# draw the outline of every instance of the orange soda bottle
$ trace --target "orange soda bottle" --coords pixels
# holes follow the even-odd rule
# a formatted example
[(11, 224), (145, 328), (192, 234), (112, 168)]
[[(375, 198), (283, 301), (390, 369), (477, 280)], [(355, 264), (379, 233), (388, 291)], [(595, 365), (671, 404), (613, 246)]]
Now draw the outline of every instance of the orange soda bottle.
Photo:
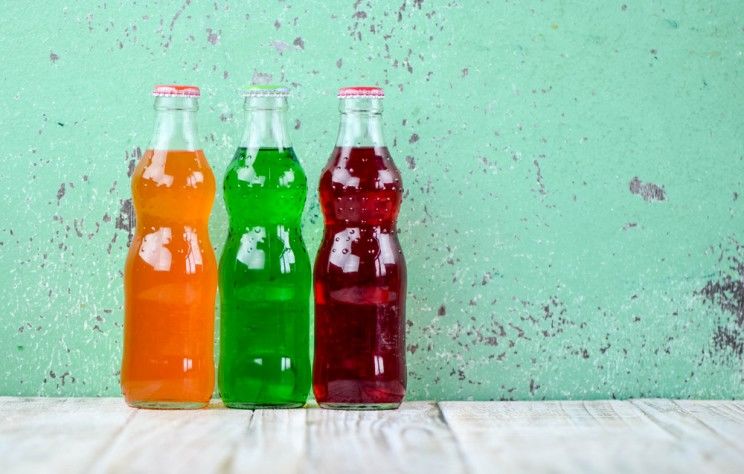
[(154, 87), (156, 119), (152, 142), (134, 170), (131, 184), (136, 220), (136, 230), (126, 261), (124, 275), (125, 306), (123, 360), (121, 374), (121, 388), (127, 403), (133, 407), (175, 409), (201, 408), (208, 404), (214, 388), (214, 308), (217, 280), (217, 265), (208, 233), (208, 221), (215, 194), (215, 178), (198, 142), (196, 122), (200, 89), (193, 86), (168, 85)]

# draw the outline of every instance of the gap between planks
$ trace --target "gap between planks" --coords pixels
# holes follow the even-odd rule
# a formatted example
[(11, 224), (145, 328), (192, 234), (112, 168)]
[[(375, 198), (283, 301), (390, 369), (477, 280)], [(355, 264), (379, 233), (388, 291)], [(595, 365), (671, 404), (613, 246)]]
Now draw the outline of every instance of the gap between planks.
[(340, 472), (483, 473), (532, 470), (558, 472), (744, 472), (744, 402), (650, 400), (570, 402), (406, 402), (396, 411), (360, 412), (317, 409), (240, 411), (223, 409), (218, 401), (210, 409), (191, 411), (156, 411), (131, 409), (120, 399), (25, 399), (0, 397), (0, 472), (268, 472), (336, 473)]

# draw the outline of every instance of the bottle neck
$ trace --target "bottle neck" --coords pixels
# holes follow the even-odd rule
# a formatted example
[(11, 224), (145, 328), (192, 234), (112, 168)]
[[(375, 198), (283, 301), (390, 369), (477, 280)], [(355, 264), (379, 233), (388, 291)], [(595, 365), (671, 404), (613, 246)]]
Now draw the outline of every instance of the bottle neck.
[(255, 151), (261, 148), (275, 148), (281, 150), (291, 147), (287, 124), (287, 97), (246, 97), (244, 108), (246, 112), (246, 127), (241, 142), (241, 146), (249, 150)]
[(340, 124), (336, 146), (341, 147), (385, 147), (382, 130), (382, 100), (378, 98), (345, 98), (340, 100), (339, 108), (341, 115)]
[(156, 118), (153, 136), (149, 148), (156, 150), (197, 150), (201, 149), (198, 138), (196, 115), (198, 108), (197, 98), (183, 97), (157, 97), (155, 101)]

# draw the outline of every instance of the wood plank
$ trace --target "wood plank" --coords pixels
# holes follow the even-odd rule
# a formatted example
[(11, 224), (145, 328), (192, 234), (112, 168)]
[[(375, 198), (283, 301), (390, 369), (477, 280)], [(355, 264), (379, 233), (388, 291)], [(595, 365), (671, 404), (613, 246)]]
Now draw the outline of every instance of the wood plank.
[(250, 472), (279, 474), (300, 472), (305, 467), (306, 455), (306, 423), (308, 410), (302, 409), (289, 409), (285, 410), (256, 410), (250, 423), (237, 439), (234, 446), (233, 457), (229, 467), (229, 472), (242, 473)]
[(709, 463), (703, 452), (691, 448), (630, 403), (618, 401), (599, 401), (595, 402), (446, 402), (440, 403), (445, 419), (463, 448), (468, 465), (473, 472), (493, 472), (494, 465), (505, 471), (594, 472), (702, 472), (709, 468), (718, 468), (721, 472), (741, 466), (734, 462)]
[(127, 407), (120, 398), (83, 399), (77, 398), (12, 398), (4, 397), (0, 406), (0, 473), (82, 472), (86, 469), (127, 423), (135, 411)]
[(433, 473), (437, 472), (456, 473), (466, 472), (454, 437), (444, 422), (436, 405), (428, 402), (408, 402), (395, 411), (338, 411), (315, 409), (307, 410), (307, 465), (303, 471), (323, 474), (344, 473)]
[(253, 411), (237, 411), (221, 409), (221, 402), (211, 404), (210, 409), (194, 410), (137, 410), (135, 415), (113, 442), (91, 467), (91, 472), (121, 473), (157, 472), (161, 473), (182, 472), (220, 472), (228, 469), (232, 461), (232, 454), (237, 443), (245, 433), (253, 415)]
[(744, 402), (655, 400), (579, 402), (482, 402), (406, 402), (398, 411), (352, 412), (317, 409), (240, 411), (224, 409), (218, 401), (209, 410), (185, 411), (130, 410), (121, 399), (0, 398), (0, 473), (86, 472), (307, 472), (314, 473), (357, 472), (481, 472), (534, 470), (556, 472), (744, 472)]
[[(744, 472), (744, 452), (733, 447), (724, 436), (682, 408), (673, 401), (664, 399), (651, 399), (647, 400), (633, 400), (632, 403), (640, 409), (651, 419), (675, 438), (683, 452), (690, 460), (704, 460), (708, 469), (723, 472)], [(701, 407), (703, 402), (697, 402)]]
[(672, 402), (685, 412), (692, 416), (715, 432), (735, 449), (740, 452), (744, 452), (744, 402), (718, 401), (716, 400), (706, 401), (677, 400)]

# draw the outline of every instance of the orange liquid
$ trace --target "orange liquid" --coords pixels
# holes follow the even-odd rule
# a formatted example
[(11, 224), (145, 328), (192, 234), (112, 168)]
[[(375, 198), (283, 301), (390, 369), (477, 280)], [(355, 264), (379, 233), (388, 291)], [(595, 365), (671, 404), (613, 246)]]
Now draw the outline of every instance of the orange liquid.
[(129, 405), (159, 408), (193, 408), (207, 404), (214, 389), (213, 339), (214, 335), (214, 308), (217, 280), (217, 265), (208, 234), (208, 221), (215, 193), (215, 178), (202, 151), (181, 151), (147, 150), (135, 169), (132, 179), (132, 191), (137, 220), (136, 231), (126, 260), (124, 276), (125, 299), (124, 348), (121, 377), (122, 391)]

